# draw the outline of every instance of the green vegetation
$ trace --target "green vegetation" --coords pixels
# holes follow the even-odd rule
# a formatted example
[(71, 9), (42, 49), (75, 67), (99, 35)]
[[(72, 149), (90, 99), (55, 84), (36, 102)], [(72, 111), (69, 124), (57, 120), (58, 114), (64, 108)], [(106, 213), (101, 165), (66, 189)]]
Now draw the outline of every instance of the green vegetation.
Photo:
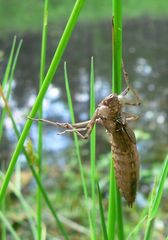
[[(121, 72), (122, 66), (122, 1), (117, 0), (113, 0), (112, 5), (112, 15), (113, 19), (112, 34), (112, 68), (112, 92), (115, 93), (119, 94), (121, 92), (122, 78), (122, 70)], [(108, 223), (108, 235), (109, 239), (114, 240), (117, 234), (117, 236), (119, 240), (123, 240), (124, 238), (124, 232), (123, 228), (124, 228), (122, 216), (122, 210), (121, 199), (119, 191), (116, 185), (116, 180), (115, 178), (114, 165), (112, 160), (110, 166), (110, 171), (109, 175), (110, 175), (109, 197)], [(118, 230), (116, 235), (115, 230), (116, 226)]]
[[(42, 85), (43, 81), (45, 77), (45, 72), (46, 66), (45, 68), (46, 62), (46, 56), (47, 40), (48, 20), (48, 0), (45, 0), (44, 5), (43, 21), (42, 38), (41, 50), (40, 67), (40, 68), (39, 90)], [(39, 122), (38, 125), (38, 170), (39, 178), (42, 179), (42, 172), (43, 152), (43, 126), (41, 122)], [(38, 228), (37, 235), (37, 239), (41, 240), (42, 236), (42, 198), (41, 191), (40, 187), (38, 187), (37, 192), (37, 230)], [(43, 116), (43, 100), (39, 109), (39, 118), (42, 118)]]
[[(14, 0), (10, 1), (2, 0), (0, 2), (0, 30), (4, 32), (11, 32), (40, 31), (41, 27), (41, 22), (43, 10), (43, 1), (38, 1), (28, 0), (30, 1), (22, 0)], [(124, 0), (123, 3), (123, 16), (127, 19), (145, 16), (153, 18), (167, 18), (168, 14), (167, 1), (165, 0), (156, 1), (152, 0), (147, 1), (145, 0), (140, 1), (136, 0)], [(80, 16), (79, 21), (90, 22), (95, 22), (107, 20), (111, 20), (111, 1), (107, 0), (93, 0), (91, 1), (87, 1), (82, 12)], [(64, 24), (68, 18), (69, 15), (75, 1), (73, 0), (64, 0), (60, 1), (49, 1), (49, 20), (50, 26), (54, 23), (54, 31), (56, 31), (55, 24), (57, 22), (57, 29), (59, 24)]]

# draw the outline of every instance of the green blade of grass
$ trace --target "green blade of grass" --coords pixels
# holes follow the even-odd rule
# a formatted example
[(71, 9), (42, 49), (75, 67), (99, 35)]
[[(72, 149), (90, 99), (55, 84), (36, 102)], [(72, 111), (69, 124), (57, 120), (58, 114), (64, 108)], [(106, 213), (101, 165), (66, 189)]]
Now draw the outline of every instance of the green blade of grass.
[(127, 240), (138, 239), (137, 233), (141, 231), (140, 230), (142, 226), (143, 225), (145, 220), (146, 220), (147, 216), (146, 214), (138, 223), (135, 227), (130, 233), (127, 238)]
[[(78, 138), (76, 133), (75, 132), (73, 133), (74, 137), (74, 142), (75, 144), (77, 157), (80, 171), (81, 178), (83, 189), (85, 200), (88, 205), (88, 193), (87, 186), (84, 174), (84, 171), (80, 154), (80, 150)], [(70, 115), (72, 124), (76, 123), (75, 122), (75, 118), (74, 113), (72, 100), (70, 90), (68, 78), (67, 74), (66, 63), (64, 63), (64, 70), (65, 80), (66, 92), (68, 101), (68, 105), (70, 110)], [(91, 239), (94, 235), (93, 230), (92, 225), (93, 227), (92, 221), (91, 214), (90, 216), (90, 212), (88, 209), (88, 216), (91, 232)], [(88, 208), (89, 210), (89, 207)]]
[(114, 0), (112, 1), (113, 17), (113, 34), (112, 39), (113, 37), (112, 46), (112, 64), (113, 62), (112, 69), (112, 76), (113, 74), (112, 81), (112, 92), (119, 94), (121, 91), (122, 87), (122, 1), (120, 0)]
[(153, 203), (153, 208), (152, 206), (150, 217), (151, 219), (155, 217), (156, 217), (156, 216), (159, 206), (163, 192), (163, 189), (166, 178), (168, 174), (168, 155), (167, 155), (164, 161), (164, 162), (161, 173), (159, 177), (159, 182), (157, 191), (156, 196)]
[[(23, 147), (23, 152), (25, 156), (31, 170), (37, 184), (40, 189), (41, 193), (42, 193), (45, 200), (58, 226), (64, 237), (64, 239), (68, 240), (69, 239), (67, 234), (57, 214), (52, 205), (42, 184), (38, 174), (35, 170), (32, 164), (32, 161), (27, 152), (24, 146)], [(13, 128), (18, 139), (20, 138), (20, 134), (15, 123), (14, 119), (9, 107), (8, 108), (7, 99), (6, 101), (5, 96), (3, 96), (4, 102), (9, 115), (13, 125)], [(1, 88), (1, 84), (0, 86)]]
[(3, 79), (2, 84), (2, 86), (3, 90), (8, 80), (11, 69), (11, 67), (13, 59), (14, 53), (16, 42), (16, 36), (14, 36), (11, 50), (8, 61), (7, 65)]
[[(14, 37), (14, 38), (10, 55), (6, 70), (1, 89), (2, 93), (2, 98), (6, 96), (3, 96), (3, 91), (7, 84), (6, 83), (8, 83), (7, 96), (6, 98), (9, 99), (11, 92), (12, 85), (14, 73), (15, 70), (18, 57), (22, 43), (22, 41), (20, 41), (16, 50), (15, 56), (14, 57), (14, 52), (16, 44), (16, 37)], [(4, 122), (6, 114), (6, 109), (5, 106), (2, 110), (0, 122), (0, 142), (2, 137), (3, 133), (3, 130)], [(2, 225), (2, 233), (4, 236), (3, 240), (4, 238), (5, 240), (5, 229), (6, 227)], [(5, 209), (5, 200), (4, 203), (2, 205), (2, 209), (6, 210)], [(7, 82), (7, 81), (9, 77), (9, 81)], [(10, 73), (10, 77), (9, 75)]]
[[(32, 218), (32, 217), (35, 218), (35, 216), (34, 209), (30, 207), (26, 201), (25, 200), (20, 190), (19, 190), (15, 187), (13, 183), (10, 182), (9, 187), (11, 191), (15, 194), (21, 204), (23, 208), (25, 213), (26, 213), (29, 224), (31, 228), (34, 239), (35, 239), (36, 235), (36, 230), (35, 223)], [(4, 175), (1, 171), (0, 174), (1, 180), (4, 179)]]
[[(96, 185), (95, 180), (95, 164), (96, 146), (96, 125), (94, 125), (94, 127), (91, 133), (90, 138), (90, 153), (91, 171), (90, 175), (91, 177), (91, 188), (92, 206), (91, 214), (92, 220), (92, 229), (93, 234), (92, 239), (96, 239), (96, 197), (95, 190)], [(91, 63), (90, 80), (90, 119), (92, 118), (95, 111), (95, 101), (94, 82), (94, 69), (93, 56), (91, 59)]]
[[(8, 102), (8, 98), (9, 99), (11, 93), (12, 85), (14, 78), (14, 73), (15, 71), (18, 58), (22, 43), (22, 39), (19, 43), (17, 48), (16, 51), (14, 58), (13, 63), (11, 67), (11, 74), (10, 74), (8, 87), (7, 94), (6, 98)], [(3, 108), (1, 116), (0, 127), (0, 141), (2, 136), (3, 132), (3, 127), (6, 114), (6, 108)], [(2, 87), (3, 89), (3, 86)]]
[(113, 160), (111, 160), (110, 165), (110, 174), (109, 172), (110, 178), (109, 195), (109, 199), (108, 216), (108, 238), (112, 240), (115, 239), (115, 233), (116, 217), (116, 183), (114, 169), (114, 165)]
[[(48, 0), (45, 0), (44, 4), (43, 23), (42, 37), (41, 50), (40, 72), (40, 79), (39, 88), (41, 87), (44, 79), (45, 74), (46, 54), (47, 39), (48, 21)], [(42, 122), (39, 121), (38, 124), (38, 157), (39, 155), (38, 168), (39, 178), (41, 179), (42, 170), (42, 166), (43, 146), (43, 127)], [(39, 187), (38, 186), (37, 193), (37, 239), (41, 240), (42, 230), (42, 204), (41, 191)], [(43, 118), (43, 102), (42, 102), (39, 108), (39, 118)]]
[[(112, 12), (113, 21), (113, 25), (112, 30), (113, 28), (113, 34), (112, 39), (113, 37), (112, 46), (112, 92), (119, 94), (121, 92), (122, 78), (122, 70), (121, 72), (122, 66), (122, 1), (120, 0), (113, 0), (112, 2), (112, 6), (113, 14)], [(109, 239), (113, 240), (115, 237), (115, 231), (116, 219), (117, 221), (117, 226), (118, 232), (117, 230), (118, 239), (124, 240), (124, 236), (123, 224), (122, 215), (122, 210), (121, 199), (120, 194), (116, 185), (113, 162), (111, 165), (110, 176), (109, 202), (108, 221), (108, 235)]]
[[(2, 82), (2, 86), (3, 92), (6, 86), (6, 84), (8, 80), (10, 72), (11, 72), (13, 59), (14, 57), (14, 53), (16, 42), (16, 37), (14, 37), (12, 47), (9, 58), (7, 66), (5, 72), (4, 77)], [(2, 137), (3, 133), (3, 129), (5, 116), (5, 109), (4, 107), (1, 114), (0, 123), (0, 142)], [(12, 82), (11, 80), (14, 80), (10, 77), (9, 85), (13, 83)], [(7, 95), (10, 95), (10, 88), (8, 88), (8, 92)], [(16, 59), (16, 54), (15, 57)]]
[[(56, 71), (61, 59), (63, 53), (70, 38), (72, 32), (74, 28), (77, 21), (78, 16), (83, 5), (85, 1), (83, 0), (77, 0), (73, 9), (70, 17), (66, 26), (63, 34), (57, 48), (52, 61), (41, 88), (34, 104), (32, 109), (30, 113), (30, 117), (34, 117), (39, 107), (42, 102), (43, 98)], [(5, 196), (5, 195), (7, 187), (12, 175), (16, 162), (21, 151), (23, 147), (24, 142), (29, 132), (32, 122), (32, 120), (28, 119), (25, 125), (12, 157), (8, 168), (6, 174), (5, 179), (2, 184), (0, 194), (0, 204)]]
[(102, 202), (102, 195), (100, 189), (98, 181), (97, 184), (98, 193), (99, 201), (99, 206), (101, 219), (101, 223), (103, 232), (104, 240), (108, 240), (108, 238), (106, 226), (105, 222), (104, 213)]
[[(2, 83), (2, 90), (3, 92), (6, 86), (6, 84), (8, 80), (11, 69), (13, 59), (14, 55), (14, 53), (16, 42), (16, 35), (13, 39), (12, 47), (10, 53), (8, 61), (5, 72)], [(5, 117), (4, 111), (4, 107), (1, 114), (0, 123), (0, 142), (3, 134), (4, 119)], [(3, 221), (2, 223), (2, 233), (1, 235), (2, 239), (6, 239), (6, 227)], [(1, 207), (3, 212), (5, 212), (5, 198), (4, 201), (2, 203)]]
[(13, 228), (10, 223), (2, 212), (0, 210), (0, 218), (2, 222), (3, 220), (3, 224), (4, 223), (6, 227), (9, 231), (11, 234), (13, 238), (11, 239), (17, 240), (21, 240), (21, 237), (20, 239), (16, 232)]
[[(80, 154), (80, 150), (78, 138), (76, 133), (74, 133), (74, 139), (76, 150), (78, 160), (80, 169), (81, 176), (82, 182), (85, 198), (86, 199), (88, 199), (88, 196), (87, 187), (84, 175), (84, 170), (83, 168), (81, 159)], [(67, 74), (66, 63), (64, 63), (64, 67), (65, 81), (66, 91), (68, 102), (68, 106), (69, 106), (71, 121), (73, 125), (75, 122), (75, 118), (74, 113), (72, 100), (70, 90), (68, 78)]]
[[(150, 239), (151, 235), (152, 225), (153, 225), (153, 221), (156, 216), (160, 203), (163, 192), (164, 185), (166, 178), (168, 174), (168, 153), (166, 157), (167, 158), (165, 158), (161, 173), (160, 172), (158, 187), (157, 185), (156, 193), (153, 195), (156, 197), (151, 197), (151, 199), (149, 211), (147, 221), (145, 234), (144, 239), (146, 240)], [(154, 190), (152, 191), (156, 192), (155, 191), (156, 186), (154, 184)]]

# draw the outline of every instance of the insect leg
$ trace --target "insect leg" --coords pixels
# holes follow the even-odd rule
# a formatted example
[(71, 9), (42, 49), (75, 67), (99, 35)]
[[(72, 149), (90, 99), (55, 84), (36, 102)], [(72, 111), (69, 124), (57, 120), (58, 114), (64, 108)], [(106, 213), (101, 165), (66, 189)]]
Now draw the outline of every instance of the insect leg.
[(123, 61), (122, 62), (122, 68), (124, 77), (127, 87), (121, 94), (121, 96), (125, 96), (129, 91), (131, 91), (135, 98), (135, 102), (131, 102), (129, 101), (124, 103), (127, 105), (140, 105), (141, 101), (139, 96), (133, 87), (130, 85), (128, 77), (128, 73), (126, 72), (125, 67)]
[(87, 131), (87, 126), (89, 122), (89, 119), (88, 121), (80, 122), (81, 123), (70, 124), (66, 123), (68, 124), (68, 129), (67, 129), (64, 131), (57, 134), (60, 135), (67, 133), (67, 132), (71, 132), (70, 133), (76, 132), (78, 136), (79, 136), (83, 139), (85, 139), (85, 137), (82, 133), (81, 135), (81, 132), (86, 131)]
[(67, 132), (76, 132), (80, 137), (84, 139), (85, 138), (84, 135), (81, 134), (80, 131), (86, 131), (87, 129), (86, 127), (89, 122), (90, 121), (87, 121), (79, 123), (72, 124), (66, 123), (62, 123), (50, 121), (46, 119), (44, 119), (32, 118), (28, 116), (27, 118), (34, 121), (39, 121), (47, 123), (55, 126), (58, 127), (66, 129), (66, 130), (58, 134), (63, 134)]
[(94, 125), (96, 122), (101, 124), (100, 120), (99, 122), (98, 111), (100, 109), (97, 108), (93, 116), (87, 125), (87, 131), (85, 135), (83, 136), (87, 139), (89, 137), (94, 126)]
[(64, 131), (58, 133), (57, 135), (61, 135), (67, 133), (75, 133), (73, 132), (77, 133), (77, 135), (83, 139), (85, 139), (85, 136), (79, 132), (86, 131), (87, 129), (86, 128), (82, 128), (76, 129), (78, 128), (73, 128), (71, 129), (67, 129)]
[(127, 88), (119, 95), (125, 96), (129, 91), (130, 89), (127, 85)]
[(125, 120), (128, 121), (136, 121), (139, 117), (139, 116), (131, 113), (123, 112), (122, 111), (122, 115), (123, 115)]
[[(98, 118), (97, 119), (97, 114), (95, 119), (93, 115), (93, 118), (91, 120), (83, 122), (72, 124), (68, 124), (67, 122), (68, 126), (68, 127), (69, 128), (64, 131), (57, 134), (60, 135), (61, 135), (68, 132), (75, 132), (83, 139), (87, 139), (89, 136), (92, 130), (95, 123), (101, 124), (102, 126), (102, 120)], [(82, 135), (83, 134), (79, 133), (84, 131), (87, 131), (86, 134)], [(62, 127), (64, 127), (63, 125)]]

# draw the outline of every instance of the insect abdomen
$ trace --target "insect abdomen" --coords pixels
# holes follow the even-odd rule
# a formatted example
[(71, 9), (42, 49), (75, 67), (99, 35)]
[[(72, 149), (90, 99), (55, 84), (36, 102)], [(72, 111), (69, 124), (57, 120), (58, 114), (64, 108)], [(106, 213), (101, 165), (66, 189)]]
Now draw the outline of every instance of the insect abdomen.
[[(135, 144), (131, 142), (129, 138), (125, 135), (124, 138), (122, 135), (122, 137), (117, 133), (112, 136), (112, 149), (114, 164), (116, 180), (121, 193), (127, 202), (130, 208), (135, 200), (136, 194), (137, 184), (139, 177), (139, 159), (137, 149)], [(125, 143), (126, 140), (126, 145)]]

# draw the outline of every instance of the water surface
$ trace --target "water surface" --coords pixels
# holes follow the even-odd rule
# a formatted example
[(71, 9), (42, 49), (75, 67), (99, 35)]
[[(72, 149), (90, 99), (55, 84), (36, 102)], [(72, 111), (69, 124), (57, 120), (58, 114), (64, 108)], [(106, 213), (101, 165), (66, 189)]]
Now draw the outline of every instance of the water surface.
[[(133, 107), (126, 110), (138, 114), (141, 118), (131, 126), (138, 131), (142, 137), (138, 137), (137, 142), (141, 157), (142, 164), (149, 167), (152, 162), (162, 161), (167, 150), (168, 128), (167, 124), (168, 120), (167, 114), (168, 90), (167, 84), (168, 70), (168, 51), (167, 44), (168, 40), (167, 21), (153, 21), (146, 19), (141, 20), (132, 20), (124, 23), (123, 36), (123, 57), (130, 81), (139, 94), (142, 100), (142, 105), (139, 107)], [(94, 56), (95, 76), (95, 91), (97, 103), (110, 93), (111, 89), (111, 27), (110, 22), (103, 22), (100, 24), (79, 24), (75, 30), (69, 43), (52, 83), (47, 92), (44, 102), (44, 117), (51, 120), (56, 121), (69, 122), (70, 118), (65, 90), (64, 79), (63, 62), (66, 61), (72, 96), (75, 111), (76, 121), (82, 121), (89, 118), (89, 90), (90, 62), (91, 56)], [(29, 111), (34, 102), (38, 89), (41, 33), (36, 34), (28, 32), (23, 36), (17, 38), (23, 38), (23, 44), (18, 61), (10, 104), (15, 120), (22, 129)], [(67, 152), (73, 145), (72, 137), (69, 135), (57, 136), (59, 130), (50, 126), (44, 125), (44, 155), (48, 157), (52, 163), (58, 161), (63, 165), (64, 161), (68, 160)], [(4, 135), (1, 147), (1, 158), (8, 160), (16, 143), (16, 139), (9, 119), (7, 118), (5, 122), (5, 128)], [(97, 134), (97, 157), (103, 153), (108, 153), (111, 149), (104, 129), (98, 127)], [(61, 32), (55, 29), (50, 32), (48, 37), (47, 60), (47, 69), (51, 60), (59, 39)], [(2, 75), (10, 50), (13, 34), (4, 39), (0, 40), (1, 51), (4, 55), (0, 70)], [(37, 144), (37, 125), (35, 122), (31, 129), (30, 135), (34, 143)], [(83, 158), (88, 158), (88, 154), (83, 154)], [(84, 148), (88, 149), (88, 143)], [(149, 133), (146, 135), (141, 133)]]

